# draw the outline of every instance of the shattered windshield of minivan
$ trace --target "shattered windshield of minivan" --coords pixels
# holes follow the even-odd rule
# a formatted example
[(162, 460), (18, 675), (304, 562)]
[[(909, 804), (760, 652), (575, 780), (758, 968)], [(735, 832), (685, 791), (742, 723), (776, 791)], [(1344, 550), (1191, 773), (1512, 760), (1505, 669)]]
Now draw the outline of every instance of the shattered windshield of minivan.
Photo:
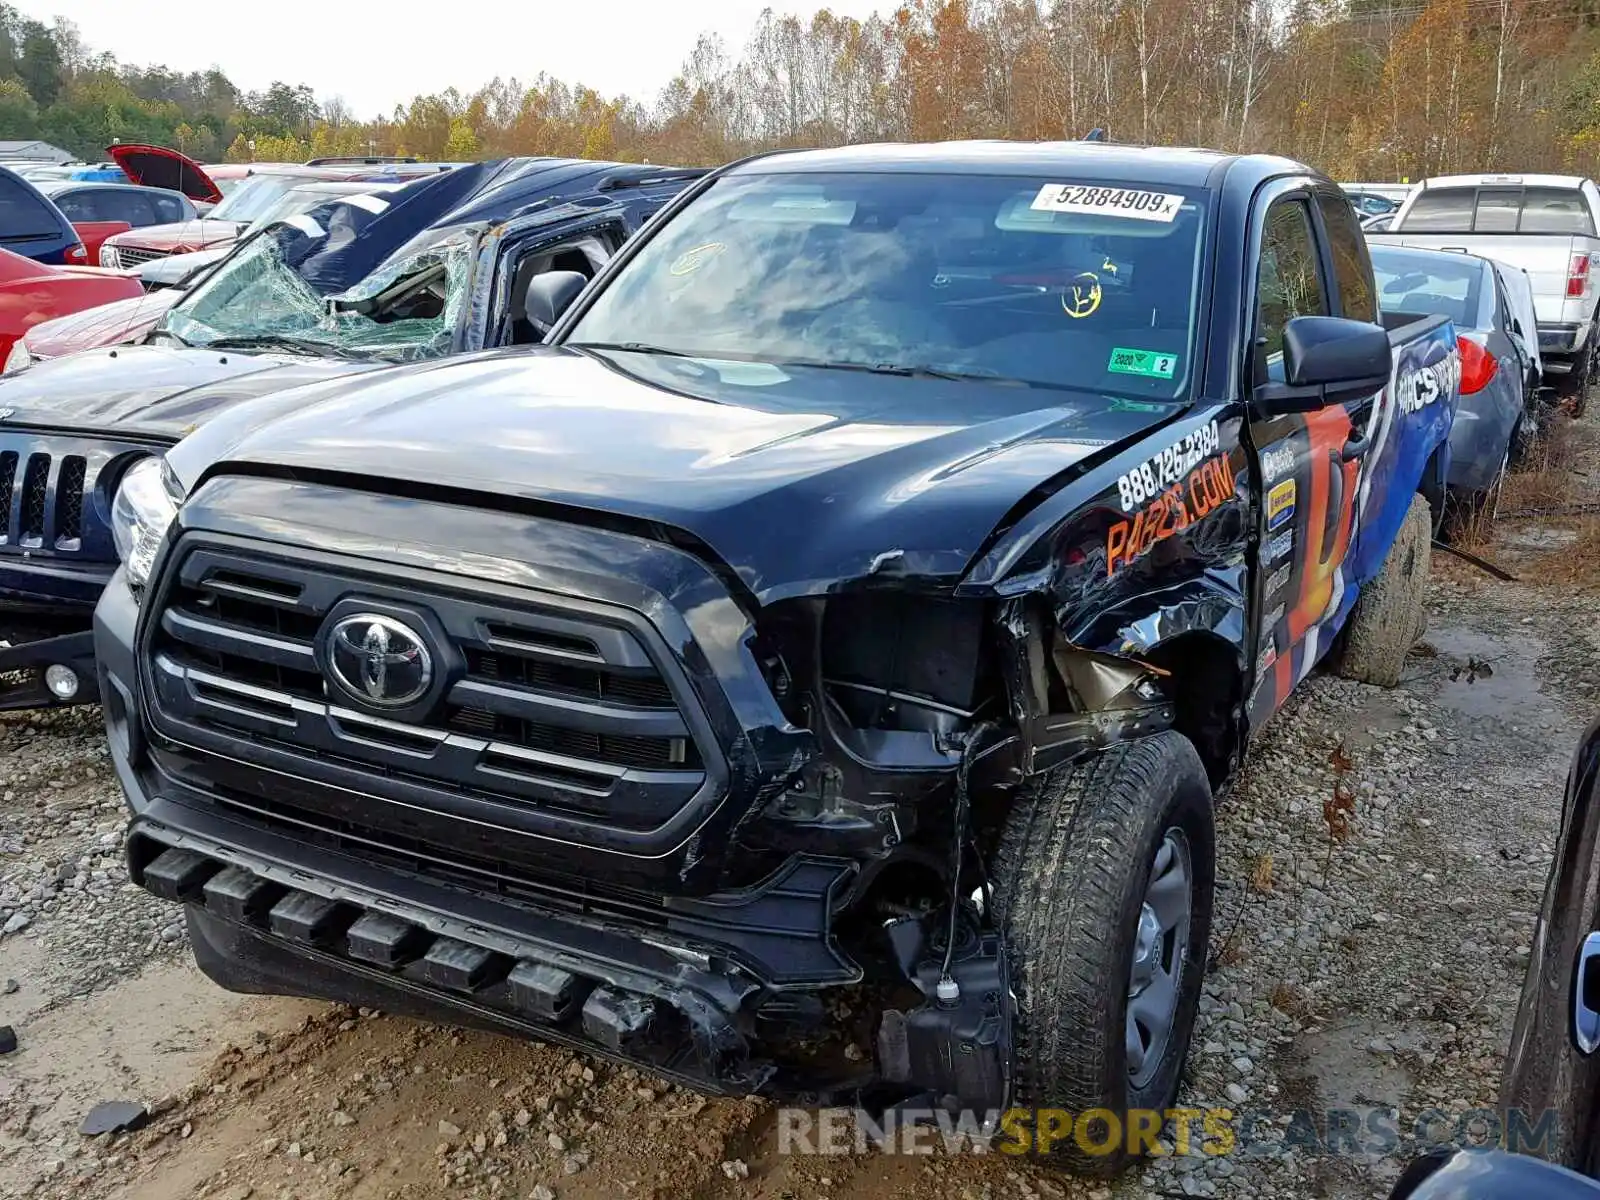
[(315, 290), (286, 258), (286, 249), (304, 243), (305, 223), (292, 220), (253, 239), (167, 313), (162, 330), (193, 347), (269, 348), (273, 341), (309, 354), (324, 346), (328, 354), (369, 356), (397, 362), (441, 356), (450, 352), (467, 289), (474, 239), (470, 231), (448, 232), (435, 242), (403, 251), (349, 290), (326, 297)]

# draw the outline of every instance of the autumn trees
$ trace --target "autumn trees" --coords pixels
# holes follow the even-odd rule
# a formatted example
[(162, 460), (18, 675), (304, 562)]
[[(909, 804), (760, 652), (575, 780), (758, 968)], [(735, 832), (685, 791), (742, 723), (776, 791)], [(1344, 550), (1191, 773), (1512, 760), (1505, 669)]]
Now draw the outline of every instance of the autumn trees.
[(1475, 169), (1600, 171), (1600, 0), (907, 0), (866, 20), (816, 13), (763, 12), (742, 48), (703, 35), (671, 81), (656, 96), (613, 97), (543, 74), (417, 97), (385, 116), (361, 121), (336, 99), (318, 100), (306, 86), (278, 83), (260, 94), (241, 93), (218, 71), (190, 74), (127, 66), (87, 49), (71, 25), (45, 26), (0, 3), (0, 121), (7, 137), (42, 136), (92, 157), (113, 137), (164, 142), (200, 158), (287, 159), (368, 152), (454, 160), (506, 154), (554, 154), (710, 165), (763, 148), (869, 141), (978, 137), (1077, 138), (1100, 126), (1112, 139), (1273, 151), (1302, 158), (1344, 178), (1404, 178)]

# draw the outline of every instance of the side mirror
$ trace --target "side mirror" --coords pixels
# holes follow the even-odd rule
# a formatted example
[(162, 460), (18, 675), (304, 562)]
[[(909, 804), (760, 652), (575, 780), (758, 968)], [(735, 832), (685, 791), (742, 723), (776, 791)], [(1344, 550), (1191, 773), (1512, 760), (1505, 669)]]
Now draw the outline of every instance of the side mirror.
[(529, 322), (542, 331), (548, 331), (571, 305), (589, 281), (582, 273), (571, 271), (550, 271), (535, 276), (529, 281), (524, 302), (524, 315)]
[(1389, 384), (1394, 360), (1388, 332), (1379, 325), (1340, 317), (1304, 316), (1291, 319), (1284, 328), (1283, 348), (1284, 382), (1261, 383), (1255, 390), (1255, 402), (1263, 416), (1315, 411), (1330, 405), (1365, 399)]

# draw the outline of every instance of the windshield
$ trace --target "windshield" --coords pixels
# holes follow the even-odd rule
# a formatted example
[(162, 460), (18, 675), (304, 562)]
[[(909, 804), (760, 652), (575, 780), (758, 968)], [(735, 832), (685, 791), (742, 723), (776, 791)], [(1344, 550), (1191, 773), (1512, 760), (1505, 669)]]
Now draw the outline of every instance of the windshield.
[(1205, 212), (1199, 193), (1166, 185), (1104, 185), (1078, 178), (1008, 178), (898, 174), (797, 174), (730, 177), (719, 181), (649, 242), (577, 323), (563, 341), (716, 360), (759, 361), (782, 365), (954, 374), (1173, 399), (1188, 389)]
[(307, 182), (306, 177), (290, 175), (256, 175), (240, 181), (238, 186), (224, 196), (208, 214), (209, 218), (246, 223), (253, 221), (264, 213), (288, 191)]
[(178, 302), (165, 316), (161, 331), (189, 345), (273, 349), (406, 361), (449, 354), (465, 297), (476, 238), (475, 227), (439, 231), (402, 249), (358, 284), (344, 292), (326, 297), (305, 281), (300, 271), (330, 239), (317, 217), (321, 208), (267, 229), (246, 242)]

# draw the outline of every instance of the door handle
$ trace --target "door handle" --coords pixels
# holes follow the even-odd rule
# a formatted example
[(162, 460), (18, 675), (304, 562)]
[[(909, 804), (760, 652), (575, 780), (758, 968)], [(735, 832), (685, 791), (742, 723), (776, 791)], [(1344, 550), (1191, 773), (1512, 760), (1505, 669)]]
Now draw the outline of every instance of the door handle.
[(1585, 938), (1579, 950), (1573, 978), (1572, 1001), (1574, 1043), (1583, 1055), (1593, 1054), (1600, 1042), (1600, 932), (1591, 932)]
[(1346, 443), (1340, 455), (1340, 462), (1347, 463), (1354, 461), (1362, 457), (1371, 449), (1372, 439), (1370, 433), (1359, 437), (1353, 434)]

